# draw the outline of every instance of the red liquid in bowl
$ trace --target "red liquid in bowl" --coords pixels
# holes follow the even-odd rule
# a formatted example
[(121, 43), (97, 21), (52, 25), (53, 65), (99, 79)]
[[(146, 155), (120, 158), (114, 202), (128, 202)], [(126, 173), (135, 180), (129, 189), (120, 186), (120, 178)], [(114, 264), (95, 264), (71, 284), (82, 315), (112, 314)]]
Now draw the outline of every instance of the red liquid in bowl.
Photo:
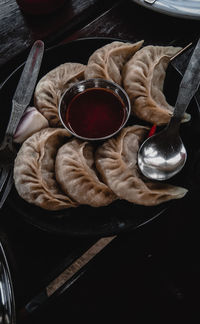
[(108, 89), (96, 88), (91, 88), (93, 89), (88, 89), (76, 95), (69, 104), (66, 114), (66, 124), (73, 132), (82, 137), (91, 138), (100, 138), (105, 137), (116, 132), (121, 126), (124, 121), (126, 116), (126, 112), (124, 104), (120, 97), (112, 91)]

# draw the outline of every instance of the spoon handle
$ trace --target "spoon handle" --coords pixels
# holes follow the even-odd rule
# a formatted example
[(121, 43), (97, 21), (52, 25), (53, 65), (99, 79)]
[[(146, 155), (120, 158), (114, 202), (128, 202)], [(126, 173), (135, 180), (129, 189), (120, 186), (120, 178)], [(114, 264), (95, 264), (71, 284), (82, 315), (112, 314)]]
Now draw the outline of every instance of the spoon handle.
[(199, 39), (192, 54), (192, 55), (185, 72), (179, 87), (179, 90), (177, 98), (173, 115), (171, 119), (170, 124), (173, 123), (173, 128), (175, 123), (179, 124), (191, 100), (195, 94), (198, 89), (200, 82), (200, 39)]

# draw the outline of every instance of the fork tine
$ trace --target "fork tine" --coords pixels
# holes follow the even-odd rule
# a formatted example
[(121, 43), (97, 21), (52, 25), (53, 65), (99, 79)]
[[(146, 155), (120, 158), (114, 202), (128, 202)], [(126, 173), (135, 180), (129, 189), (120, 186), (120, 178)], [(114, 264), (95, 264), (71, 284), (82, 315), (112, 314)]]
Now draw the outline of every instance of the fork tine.
[(3, 167), (0, 179), (0, 193), (1, 191), (2, 190), (8, 176), (8, 169), (4, 168)]
[(1, 198), (0, 199), (0, 209), (1, 209), (11, 189), (13, 184), (13, 171), (11, 168), (8, 174), (9, 176), (8, 175), (8, 180), (5, 186), (5, 189)]

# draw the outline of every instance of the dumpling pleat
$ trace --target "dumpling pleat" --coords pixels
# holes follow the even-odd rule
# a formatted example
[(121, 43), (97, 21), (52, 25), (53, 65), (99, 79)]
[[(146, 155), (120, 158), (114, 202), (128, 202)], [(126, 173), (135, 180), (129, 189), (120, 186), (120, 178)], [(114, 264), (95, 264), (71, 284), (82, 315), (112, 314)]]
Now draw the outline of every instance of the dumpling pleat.
[(122, 81), (122, 77), (121, 75), (122, 69), (124, 65), (137, 50), (139, 50), (143, 43), (143, 40), (133, 44), (117, 41), (113, 42), (108, 44), (96, 50), (89, 58), (87, 66), (84, 74), (86, 79), (95, 78), (101, 78), (112, 81), (121, 85)]
[(65, 194), (62, 191), (55, 179), (55, 158), (58, 148), (67, 141), (70, 135), (65, 129), (59, 129), (47, 128), (36, 133), (30, 137), (24, 142), (19, 151), (15, 160), (14, 169), (14, 178), (15, 186), (20, 196), (27, 201), (40, 207), (49, 210), (58, 210), (71, 207), (76, 207), (78, 204)]
[(76, 82), (83, 80), (84, 78), (85, 65), (78, 63), (74, 63), (69, 62), (62, 64), (57, 67), (49, 72), (44, 76), (41, 79), (38, 83), (35, 90), (34, 97), (34, 102), (36, 107), (44, 116), (48, 120), (51, 127), (59, 127), (62, 125), (60, 121), (58, 113), (58, 109), (59, 101), (64, 91), (74, 84)]
[(165, 183), (151, 182), (141, 175), (138, 169), (137, 162), (137, 155), (138, 149), (147, 134), (149, 129), (143, 126), (135, 125), (123, 129), (118, 136), (103, 143), (96, 151), (95, 160), (96, 166), (105, 182), (118, 197), (139, 205), (152, 206), (157, 205), (168, 200), (182, 198), (187, 193), (187, 189)]
[[(122, 73), (123, 81), (123, 85), (131, 101), (132, 109), (132, 113), (142, 120), (158, 125), (162, 125), (168, 123), (172, 115), (174, 109), (167, 101), (163, 91), (164, 82), (167, 68), (171, 58), (180, 51), (181, 47), (165, 46), (145, 46), (136, 52), (132, 57), (125, 65)], [(185, 113), (184, 122), (190, 119), (189, 115)]]
[(94, 159), (93, 152), (94, 148), (91, 144), (87, 142), (83, 142), (75, 138), (65, 144), (60, 148), (56, 157), (56, 163), (55, 167), (56, 173), (56, 178), (61, 187), (63, 191), (75, 200), (80, 204), (86, 204), (95, 207), (105, 206), (109, 204), (116, 199), (115, 195), (108, 186), (99, 179), (94, 167)]

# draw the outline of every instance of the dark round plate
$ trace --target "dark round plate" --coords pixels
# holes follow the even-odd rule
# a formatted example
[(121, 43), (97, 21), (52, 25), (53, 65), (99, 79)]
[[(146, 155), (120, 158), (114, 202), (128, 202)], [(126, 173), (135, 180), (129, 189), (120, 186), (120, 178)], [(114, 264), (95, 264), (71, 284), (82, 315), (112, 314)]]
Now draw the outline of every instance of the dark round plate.
[[(105, 236), (114, 235), (126, 230), (131, 230), (143, 225), (161, 215), (167, 209), (176, 204), (176, 200), (153, 207), (146, 207), (132, 204), (123, 200), (119, 200), (106, 207), (94, 208), (87, 206), (81, 206), (56, 212), (50, 212), (28, 203), (19, 197), (14, 187), (8, 198), (7, 202), (14, 212), (20, 215), (29, 223), (43, 230), (56, 234), (79, 236)], [(44, 56), (39, 78), (55, 67), (65, 62), (78, 62), (86, 64), (90, 55), (98, 48), (114, 40), (110, 38), (88, 38), (76, 40), (63, 45), (54, 47), (46, 51)], [(1, 125), (3, 126), (0, 131), (0, 136), (3, 136), (10, 112), (12, 96), (16, 88), (23, 66), (23, 64), (9, 76), (0, 89), (1, 115)], [(180, 77), (175, 70), (168, 70), (166, 81), (166, 94), (168, 102), (174, 103), (177, 93), (179, 81)], [(188, 172), (190, 165), (190, 152), (189, 157), (182, 172), (171, 181), (177, 185), (188, 186)], [(192, 130), (192, 121), (182, 126), (182, 130), (186, 130), (187, 138), (192, 138), (188, 135)], [(189, 151), (191, 146), (188, 146)]]

